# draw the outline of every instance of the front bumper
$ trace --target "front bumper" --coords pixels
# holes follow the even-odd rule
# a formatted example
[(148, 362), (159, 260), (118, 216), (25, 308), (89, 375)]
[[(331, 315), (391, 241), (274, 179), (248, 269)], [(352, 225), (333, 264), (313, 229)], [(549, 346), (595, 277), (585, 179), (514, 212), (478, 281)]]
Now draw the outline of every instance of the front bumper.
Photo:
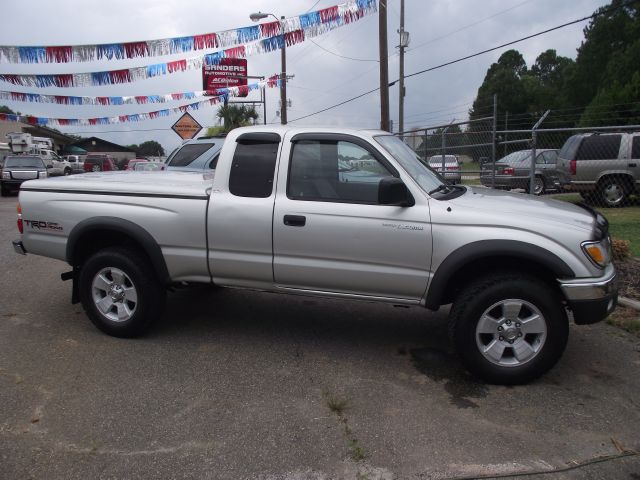
[(574, 281), (566, 282), (560, 281), (560, 286), (565, 296), (569, 307), (573, 313), (575, 324), (590, 324), (598, 322), (606, 318), (616, 308), (618, 293), (617, 276), (615, 271), (612, 267), (610, 272), (606, 273), (603, 277), (590, 279), (578, 279)]

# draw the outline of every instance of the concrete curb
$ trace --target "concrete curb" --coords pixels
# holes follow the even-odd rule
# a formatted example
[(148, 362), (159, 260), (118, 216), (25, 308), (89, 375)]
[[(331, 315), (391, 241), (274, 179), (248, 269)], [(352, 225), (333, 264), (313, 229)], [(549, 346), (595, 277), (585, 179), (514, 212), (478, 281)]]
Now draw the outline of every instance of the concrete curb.
[(631, 298), (623, 297), (619, 297), (617, 302), (621, 305), (638, 310), (640, 311), (640, 301), (629, 299)]

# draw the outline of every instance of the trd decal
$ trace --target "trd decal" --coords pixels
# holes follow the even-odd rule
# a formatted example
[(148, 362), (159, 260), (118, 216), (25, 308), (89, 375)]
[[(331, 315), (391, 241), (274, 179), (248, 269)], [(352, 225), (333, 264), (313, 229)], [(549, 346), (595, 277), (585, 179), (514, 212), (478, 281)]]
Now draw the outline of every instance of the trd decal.
[(24, 224), (32, 229), (43, 230), (63, 231), (63, 229), (58, 223), (52, 222), (39, 221), (29, 220), (23, 220)]

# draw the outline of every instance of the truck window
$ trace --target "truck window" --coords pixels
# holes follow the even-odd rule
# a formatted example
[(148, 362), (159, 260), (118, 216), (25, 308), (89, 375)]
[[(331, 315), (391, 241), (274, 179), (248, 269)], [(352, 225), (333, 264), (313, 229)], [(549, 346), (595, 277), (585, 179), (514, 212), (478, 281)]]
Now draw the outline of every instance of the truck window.
[(633, 138), (631, 158), (636, 159), (640, 159), (640, 136), (634, 136)]
[(273, 181), (279, 143), (267, 140), (246, 140), (242, 142), (239, 138), (234, 155), (229, 180), (229, 191), (234, 195), (242, 197), (267, 198), (273, 193)]
[(191, 144), (183, 146), (173, 157), (169, 159), (168, 164), (173, 167), (183, 167), (191, 165), (192, 163), (208, 150), (216, 146), (212, 143), (205, 143), (203, 144)]
[(592, 135), (584, 139), (577, 153), (576, 160), (608, 160), (617, 159), (621, 142), (621, 135)]
[(381, 179), (392, 175), (386, 167), (379, 162), (363, 147), (347, 141), (315, 140), (302, 140), (294, 143), (290, 166), (287, 190), (288, 198), (302, 200), (377, 204), (378, 186)]

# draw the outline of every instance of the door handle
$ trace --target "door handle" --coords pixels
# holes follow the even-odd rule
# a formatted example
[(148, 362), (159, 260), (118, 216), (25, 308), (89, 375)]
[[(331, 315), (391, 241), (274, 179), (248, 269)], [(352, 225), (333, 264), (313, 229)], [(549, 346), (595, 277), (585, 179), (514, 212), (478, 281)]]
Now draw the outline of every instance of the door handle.
[(637, 167), (637, 164), (635, 163), (631, 163), (627, 165), (630, 167)]
[(285, 215), (284, 218), (284, 224), (288, 226), (301, 227), (305, 226), (306, 222), (306, 217), (304, 216), (292, 215)]

